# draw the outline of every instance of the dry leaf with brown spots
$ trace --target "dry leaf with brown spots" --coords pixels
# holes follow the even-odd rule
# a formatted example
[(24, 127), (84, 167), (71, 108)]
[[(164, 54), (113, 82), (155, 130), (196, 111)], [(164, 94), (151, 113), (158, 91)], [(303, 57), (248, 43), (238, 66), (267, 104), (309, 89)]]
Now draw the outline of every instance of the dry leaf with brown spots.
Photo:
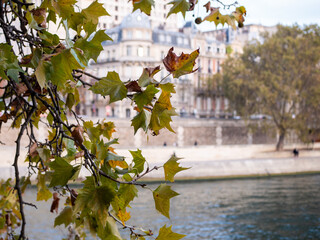
[(180, 76), (188, 74), (196, 71), (198, 69), (193, 69), (195, 62), (196, 59), (199, 55), (199, 49), (198, 49), (194, 51), (190, 54), (186, 54), (182, 53), (180, 54), (182, 55), (178, 56), (173, 52), (174, 48), (172, 47), (168, 52), (167, 56), (163, 59), (163, 61), (164, 65), (168, 72), (172, 73), (174, 78), (179, 78)]

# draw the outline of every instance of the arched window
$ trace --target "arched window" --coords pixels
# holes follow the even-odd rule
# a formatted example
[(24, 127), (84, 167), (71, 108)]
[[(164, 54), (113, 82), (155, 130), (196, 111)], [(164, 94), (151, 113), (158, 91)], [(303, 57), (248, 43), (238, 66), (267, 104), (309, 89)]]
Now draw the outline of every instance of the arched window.
[(144, 50), (142, 46), (138, 46), (137, 53), (137, 54), (139, 57), (143, 57), (144, 55)]

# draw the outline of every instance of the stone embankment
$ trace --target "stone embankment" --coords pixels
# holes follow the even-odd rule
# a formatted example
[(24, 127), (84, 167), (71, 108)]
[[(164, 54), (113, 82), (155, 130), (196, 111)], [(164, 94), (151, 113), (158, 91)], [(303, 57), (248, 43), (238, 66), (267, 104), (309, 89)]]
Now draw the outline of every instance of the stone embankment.
[[(149, 147), (141, 148), (143, 156), (148, 160), (150, 167), (163, 165), (170, 157), (173, 154), (181, 158), (181, 166), (191, 168), (177, 174), (177, 178), (184, 179), (204, 179), (244, 177), (279, 175), (313, 173), (320, 173), (320, 145), (315, 145), (313, 150), (309, 149), (303, 149), (305, 146), (293, 145), (287, 147), (285, 151), (279, 152), (274, 152), (274, 145), (235, 145), (231, 146), (205, 146), (183, 147)], [(15, 147), (11, 146), (8, 147), (0, 146), (1, 162), (1, 178), (13, 177), (14, 174), (10, 159), (13, 159)], [(148, 178), (159, 179), (164, 177), (163, 168), (149, 174)], [(131, 156), (127, 149), (118, 149), (117, 153), (124, 156), (129, 160)], [(299, 157), (294, 157), (291, 150), (296, 147), (299, 149)], [(27, 168), (27, 164), (22, 162), (21, 172), (26, 174)], [(23, 150), (21, 156), (26, 156), (26, 150)], [(131, 148), (131, 150), (136, 150), (136, 148)], [(81, 175), (85, 175), (84, 171)]]
[[(178, 133), (174, 134), (164, 130), (158, 137), (149, 136), (148, 138), (140, 132), (133, 137), (133, 131), (130, 127), (130, 121), (126, 120), (113, 119), (117, 127), (116, 137), (120, 136), (120, 144), (116, 146), (118, 154), (125, 156), (130, 161), (131, 156), (127, 149), (136, 150), (137, 148), (141, 149), (144, 156), (150, 162), (150, 166), (162, 166), (174, 153), (177, 157), (181, 157), (181, 165), (185, 167), (192, 167), (188, 170), (177, 174), (177, 178), (218, 178), (260, 176), (287, 174), (320, 172), (320, 144), (315, 144), (312, 151), (309, 146), (299, 145), (294, 136), (288, 136), (286, 144), (286, 150), (281, 152), (274, 152), (276, 135), (273, 130), (264, 131), (261, 127), (254, 130), (248, 129), (243, 121), (235, 121), (184, 119), (178, 119), (174, 121), (173, 127)], [(17, 130), (9, 130), (9, 123), (2, 126), (0, 137), (0, 141), (7, 145), (0, 145), (0, 157), (1, 178), (14, 177), (13, 167), (11, 167), (15, 151), (15, 145), (14, 141), (17, 135)], [(27, 166), (24, 162), (27, 152), (27, 139), (23, 138), (20, 157), (21, 169), (21, 173), (26, 172)], [(161, 178), (164, 176), (162, 168), (149, 175), (153, 178)], [(38, 137), (45, 140), (46, 129), (40, 128), (37, 133)], [(293, 157), (292, 150), (297, 147), (300, 151), (299, 157)]]

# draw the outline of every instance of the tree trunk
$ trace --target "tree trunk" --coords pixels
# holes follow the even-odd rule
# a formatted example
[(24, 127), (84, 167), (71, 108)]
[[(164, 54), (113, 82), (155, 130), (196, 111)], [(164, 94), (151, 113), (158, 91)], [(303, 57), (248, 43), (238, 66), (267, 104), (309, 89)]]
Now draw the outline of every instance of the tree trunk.
[(285, 135), (285, 131), (280, 130), (280, 133), (276, 147), (276, 151), (278, 151), (283, 150), (284, 144)]

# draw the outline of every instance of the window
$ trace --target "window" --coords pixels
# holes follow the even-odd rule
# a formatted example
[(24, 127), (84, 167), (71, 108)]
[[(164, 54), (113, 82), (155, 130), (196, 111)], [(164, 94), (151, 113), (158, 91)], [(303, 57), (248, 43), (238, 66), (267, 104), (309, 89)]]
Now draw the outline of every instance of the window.
[(187, 38), (184, 39), (184, 44), (187, 45), (189, 44), (189, 42)]
[(210, 52), (211, 50), (211, 46), (207, 46), (207, 52)]
[(108, 49), (107, 54), (107, 60), (110, 60), (110, 51)]
[(169, 44), (171, 41), (171, 36), (169, 35), (166, 36), (166, 40)]
[(159, 37), (159, 41), (162, 42), (166, 39), (165, 38), (164, 35), (160, 34)]
[(118, 11), (118, 6), (115, 6), (115, 11)]
[[(161, 58), (162, 60), (165, 56), (165, 52), (163, 51), (161, 51)], [(163, 72), (162, 70), (161, 72)]]
[(132, 31), (127, 31), (126, 34), (127, 39), (131, 39), (132, 37)]
[(136, 38), (142, 38), (142, 32), (139, 30), (137, 30), (136, 33)]
[(104, 29), (107, 28), (107, 24), (105, 23), (103, 23), (103, 27)]
[(116, 22), (118, 20), (118, 16), (116, 14), (115, 18)]
[(147, 55), (149, 58), (150, 54), (150, 46), (148, 46), (147, 49)]
[(114, 48), (112, 51), (112, 60), (115, 60), (115, 54), (116, 56), (115, 52), (116, 52)]
[(127, 108), (126, 111), (126, 118), (130, 118), (131, 113), (129, 108)]
[(137, 54), (139, 57), (143, 57), (144, 53), (144, 50), (142, 46), (139, 46), (137, 50)]
[(131, 45), (127, 45), (126, 49), (127, 53), (127, 56), (131, 56), (132, 54), (132, 46)]
[(217, 53), (220, 53), (220, 49), (218, 47), (217, 49)]

